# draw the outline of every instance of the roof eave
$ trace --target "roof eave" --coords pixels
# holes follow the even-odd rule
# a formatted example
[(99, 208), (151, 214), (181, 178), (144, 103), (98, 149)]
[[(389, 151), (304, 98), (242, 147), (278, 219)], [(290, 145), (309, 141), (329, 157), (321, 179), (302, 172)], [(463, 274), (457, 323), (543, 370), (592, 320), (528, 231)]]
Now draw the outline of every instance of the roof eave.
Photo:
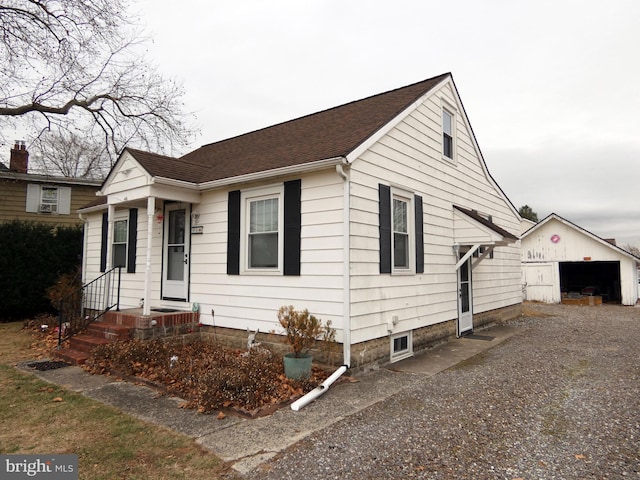
[(265, 180), (280, 176), (285, 176), (295, 174), (300, 174), (323, 170), (338, 165), (348, 165), (347, 159), (343, 156), (338, 156), (311, 162), (288, 166), (275, 169), (267, 170), (205, 182), (198, 184), (197, 188), (200, 190), (209, 190), (228, 186)]

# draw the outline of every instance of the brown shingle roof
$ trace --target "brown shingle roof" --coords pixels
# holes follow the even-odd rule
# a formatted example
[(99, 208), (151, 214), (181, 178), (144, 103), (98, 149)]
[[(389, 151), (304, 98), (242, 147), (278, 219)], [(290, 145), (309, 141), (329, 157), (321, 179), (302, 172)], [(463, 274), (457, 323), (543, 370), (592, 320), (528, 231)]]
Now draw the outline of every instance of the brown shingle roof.
[(134, 156), (152, 175), (200, 183), (313, 162), (347, 155), (422, 96), (451, 74), (447, 73), (411, 85), (245, 134), (203, 146), (177, 159), (129, 149)]
[(168, 178), (190, 182), (196, 182), (205, 175), (206, 175), (209, 169), (196, 164), (181, 159), (142, 151), (126, 147), (128, 152), (153, 176)]

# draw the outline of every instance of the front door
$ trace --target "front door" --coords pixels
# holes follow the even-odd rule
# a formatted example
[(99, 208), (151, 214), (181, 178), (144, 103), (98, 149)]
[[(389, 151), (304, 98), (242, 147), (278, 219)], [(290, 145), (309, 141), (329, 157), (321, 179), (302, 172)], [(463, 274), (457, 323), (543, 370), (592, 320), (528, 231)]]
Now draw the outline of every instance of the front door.
[(471, 271), (471, 258), (461, 265), (458, 271), (458, 291), (459, 295), (458, 300), (458, 319), (457, 334), (460, 336), (466, 333), (471, 333), (473, 330), (473, 321)]
[(190, 214), (188, 205), (181, 204), (169, 204), (165, 206), (163, 245), (163, 275), (162, 298), (166, 300), (176, 300), (187, 301), (188, 297), (190, 254), (189, 242), (190, 234)]

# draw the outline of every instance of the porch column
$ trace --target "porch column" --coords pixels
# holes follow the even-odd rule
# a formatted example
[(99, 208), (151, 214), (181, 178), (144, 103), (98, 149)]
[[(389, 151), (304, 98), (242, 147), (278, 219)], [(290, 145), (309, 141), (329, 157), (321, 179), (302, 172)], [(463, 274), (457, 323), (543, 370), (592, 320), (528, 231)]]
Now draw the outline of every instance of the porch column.
[[(106, 251), (106, 265), (105, 272), (109, 272), (113, 266), (112, 251), (112, 247), (114, 231), (114, 227), (115, 205), (109, 203), (108, 208), (108, 213)], [(112, 304), (111, 299), (114, 292), (113, 283), (111, 279), (113, 272), (108, 274), (106, 283), (103, 301), (104, 303), (102, 307), (103, 309), (107, 309)]]
[(147, 235), (146, 256), (145, 269), (144, 298), (143, 315), (150, 315), (151, 279), (151, 263), (153, 239), (153, 226), (155, 207), (155, 197), (148, 197), (147, 202)]

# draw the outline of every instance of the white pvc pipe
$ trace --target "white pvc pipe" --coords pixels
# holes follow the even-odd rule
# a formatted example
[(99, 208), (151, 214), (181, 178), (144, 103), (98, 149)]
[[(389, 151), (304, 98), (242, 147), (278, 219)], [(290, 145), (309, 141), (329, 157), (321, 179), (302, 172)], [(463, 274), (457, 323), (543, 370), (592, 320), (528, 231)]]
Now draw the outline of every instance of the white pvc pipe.
[(347, 365), (343, 365), (339, 368), (321, 384), (313, 390), (309, 392), (305, 395), (291, 404), (291, 410), (298, 411), (309, 403), (317, 398), (327, 391), (331, 384), (333, 384), (347, 369)]

